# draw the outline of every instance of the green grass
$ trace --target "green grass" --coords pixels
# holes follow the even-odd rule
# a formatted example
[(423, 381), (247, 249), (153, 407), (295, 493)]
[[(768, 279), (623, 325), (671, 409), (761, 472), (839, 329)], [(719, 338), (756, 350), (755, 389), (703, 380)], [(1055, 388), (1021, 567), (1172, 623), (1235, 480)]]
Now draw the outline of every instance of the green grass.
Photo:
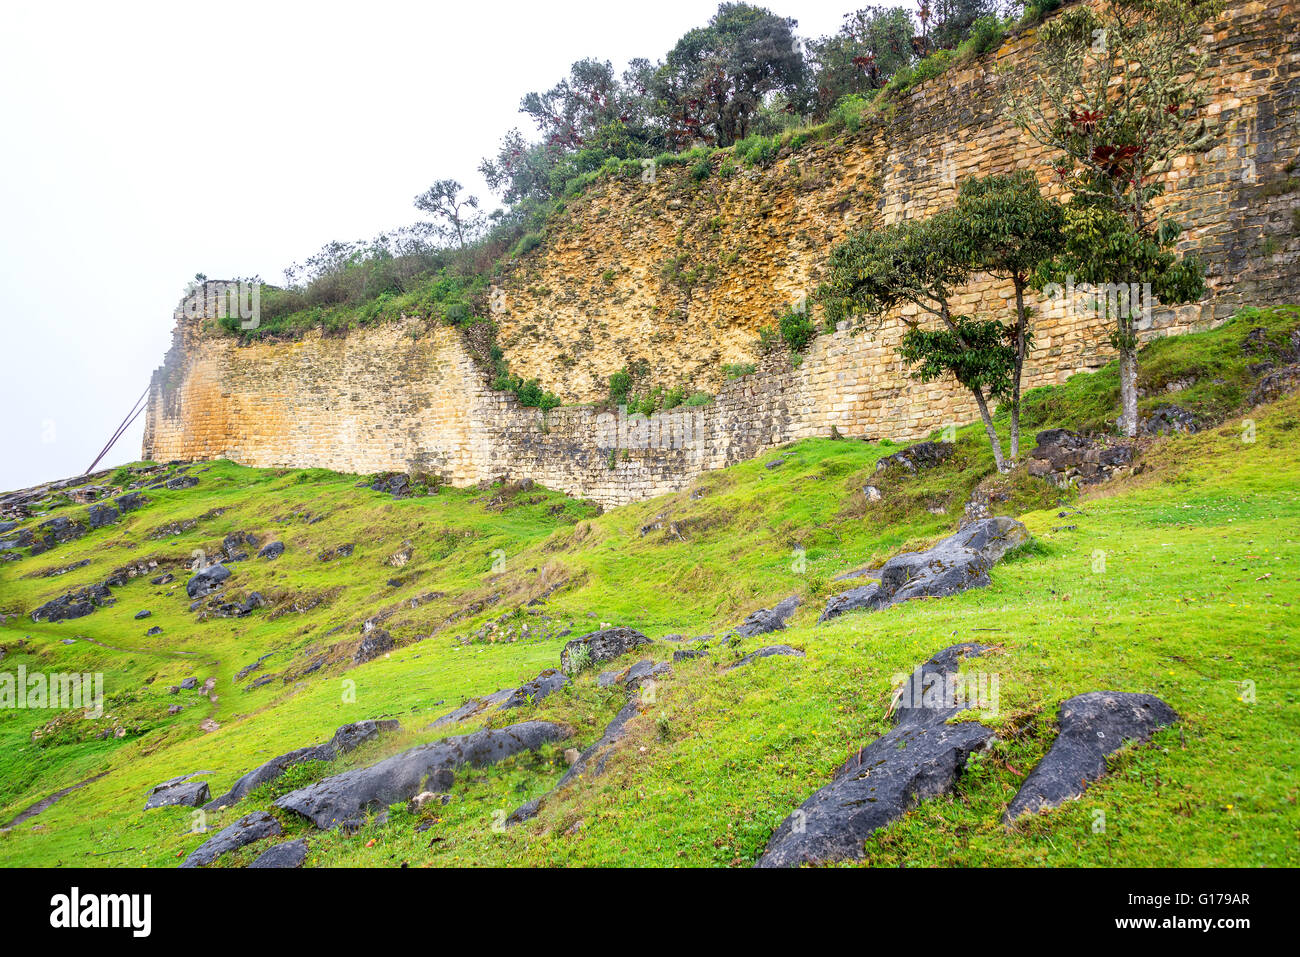
[[(19, 614), (129, 562), (155, 555), (179, 580), (161, 588), (140, 577), (114, 592), (117, 603), (69, 623), (34, 625), (24, 616), (0, 624), (4, 670), (103, 671), (116, 737), (95, 737), (106, 724), (66, 715), (34, 740), (56, 711), (0, 711), (0, 822), (52, 792), (107, 770), (107, 774), (0, 837), (0, 864), (171, 866), (201, 842), (187, 808), (142, 812), (147, 789), (174, 775), (205, 770), (214, 795), (272, 755), (327, 739), (340, 723), (395, 716), (404, 728), (329, 765), (310, 765), (206, 821), (216, 828), (269, 803), (284, 788), (439, 737), (424, 726), (463, 701), (558, 666), (562, 627), (579, 634), (608, 622), (636, 627), (652, 637), (714, 633), (794, 592), (806, 599), (780, 641), (806, 650), (807, 659), (769, 658), (730, 673), (718, 666), (775, 640), (758, 638), (673, 667), (601, 776), (550, 798), (536, 820), (503, 832), (493, 822), (553, 786), (564, 771), (563, 748), (593, 742), (622, 703), (621, 693), (597, 687), (593, 668), (538, 705), (486, 719), (494, 726), (538, 716), (571, 726), (571, 740), (487, 769), (460, 772), (449, 802), (412, 815), (403, 808), (353, 834), (321, 833), (277, 810), (290, 835), (310, 838), (309, 865), (600, 864), (749, 866), (781, 819), (821, 785), (845, 756), (883, 731), (895, 677), (955, 641), (978, 640), (995, 649), (967, 667), (999, 674), (998, 744), (975, 762), (953, 796), (927, 802), (867, 842), (868, 865), (1296, 865), (1299, 670), (1294, 640), (1300, 629), (1300, 469), (1293, 454), (1300, 396), (1253, 411), (1256, 441), (1246, 444), (1234, 419), (1193, 436), (1154, 440), (1139, 472), (1082, 495), (1063, 494), (1018, 472), (999, 480), (1037, 542), (994, 569), (991, 588), (814, 625), (836, 575), (935, 540), (956, 528), (966, 495), (993, 471), (981, 428), (962, 429), (950, 462), (912, 478), (874, 472), (893, 445), (811, 439), (785, 448), (782, 468), (764, 468), (777, 452), (698, 478), (691, 489), (598, 515), (595, 507), (534, 486), (455, 490), (400, 501), (356, 486), (357, 478), (318, 470), (258, 470), (214, 462), (193, 490), (147, 492), (152, 503), (112, 526), (39, 556), (0, 564), (0, 613)], [(1183, 716), (1150, 745), (1125, 752), (1081, 800), (1006, 830), (999, 817), (1023, 777), (1051, 744), (1057, 707), (1067, 696), (1098, 689), (1154, 692)], [(285, 541), (283, 558), (234, 564), (230, 595), (259, 590), (271, 603), (244, 619), (195, 619), (179, 565), (236, 530)], [(1213, 333), (1158, 342), (1143, 354), (1151, 376), (1182, 377), (1189, 366), (1234, 382), (1233, 337), (1274, 320), (1254, 314)], [(1053, 424), (1080, 425), (1101, 402), (1106, 371), (1056, 387)], [(364, 666), (348, 667), (363, 621), (391, 609), (384, 623), (399, 647)], [(217, 677), (218, 701), (165, 689), (188, 675)], [(203, 516), (188, 533), (152, 539), (151, 529)], [(53, 578), (23, 577), (86, 559), (92, 564)], [(354, 555), (321, 563), (319, 552), (351, 541)], [(234, 672), (269, 652), (262, 670), (235, 685)], [(415, 553), (403, 568), (385, 563), (407, 541)], [(247, 692), (248, 681), (262, 674), (290, 677)], [(886, 499), (867, 503), (860, 487), (880, 483)], [(289, 611), (303, 594), (324, 598), (309, 611)], [(222, 860), (222, 867), (248, 862), (261, 845)], [(497, 641), (473, 637), (498, 618)], [(330, 662), (311, 675), (298, 674), (321, 654)], [(222, 727), (207, 735), (197, 725), (210, 716)], [(675, 644), (656, 644), (654, 657), (668, 659)], [(1105, 833), (1093, 833), (1096, 810), (1105, 812)]]

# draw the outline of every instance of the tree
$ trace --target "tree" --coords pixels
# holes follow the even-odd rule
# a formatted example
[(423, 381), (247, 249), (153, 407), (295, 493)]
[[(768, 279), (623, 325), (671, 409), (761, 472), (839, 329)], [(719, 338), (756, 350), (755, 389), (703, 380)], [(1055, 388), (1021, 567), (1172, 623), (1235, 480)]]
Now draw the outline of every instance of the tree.
[(909, 302), (941, 323), (939, 330), (921, 330), (920, 318), (903, 320), (909, 327), (899, 351), (905, 360), (920, 366), (912, 375), (926, 382), (946, 373), (954, 376), (975, 398), (999, 472), (1007, 468), (987, 400), (1007, 394), (1014, 357), (1010, 328), (993, 321), (982, 322), (954, 315), (949, 301), (953, 290), (967, 281), (971, 272), (970, 257), (954, 210), (945, 211), (923, 220), (908, 220), (880, 229), (866, 228), (833, 248), (828, 265), (829, 279), (816, 292), (828, 320), (848, 319), (859, 313), (878, 318), (895, 307)]
[(1011, 325), (1014, 357), (1009, 386), (1010, 424), (1010, 457), (1014, 462), (1019, 456), (1021, 379), (1026, 355), (1032, 340), (1031, 315), (1024, 296), (1040, 269), (1062, 251), (1064, 215), (1061, 205), (1043, 197), (1033, 173), (1024, 172), (967, 179), (961, 185), (955, 210), (959, 243), (972, 269), (1012, 282), (1015, 298), (1015, 314)]
[(435, 221), (427, 227), (434, 233), (444, 239), (454, 238), (459, 248), (465, 248), (467, 236), (471, 239), (481, 226), (481, 217), (475, 213), (479, 204), (477, 197), (470, 195), (461, 200), (462, 185), (452, 179), (443, 179), (435, 182), (431, 188), (415, 198), (414, 204), (417, 209), (433, 217)]
[(707, 26), (691, 30), (680, 39), (655, 72), (653, 81), (657, 112), (666, 125), (673, 146), (687, 145), (698, 139), (725, 147), (749, 135), (754, 116), (767, 97), (780, 92), (796, 103), (805, 98), (806, 64), (793, 31), (796, 21), (774, 15), (770, 11), (744, 3), (722, 3)]
[(1006, 5), (994, 0), (918, 0), (918, 16), (922, 29), (918, 44), (920, 56), (936, 50), (955, 48), (970, 35), (976, 22), (985, 17), (997, 17), (1000, 7)]
[(867, 93), (883, 87), (897, 70), (910, 64), (913, 58), (914, 23), (907, 11), (901, 8), (866, 7), (845, 15), (839, 32), (809, 43), (809, 52), (813, 65), (818, 112), (823, 117), (842, 96)]
[[(1202, 26), (1222, 9), (1221, 0), (1113, 0), (1105, 8), (1077, 5), (1042, 26), (1035, 58), (1008, 80), (1007, 104), (1018, 125), (1061, 156), (1054, 161), (1056, 172), (1073, 195), (1066, 230), (1072, 234), (1068, 255), (1055, 265), (1054, 273), (1080, 272), (1107, 286), (1125, 288), (1149, 283), (1167, 306), (1193, 301), (1204, 294), (1203, 271), (1195, 261), (1179, 260), (1171, 250), (1180, 228), (1154, 214), (1151, 203), (1164, 190), (1160, 177), (1177, 155), (1204, 149), (1210, 141), (1204, 114), (1205, 92), (1201, 82), (1207, 60), (1201, 41)], [(1128, 307), (1107, 312), (1114, 325), (1110, 341), (1119, 354), (1121, 398), (1120, 430), (1130, 437), (1137, 431), (1137, 319), (1141, 312), (1128, 300)]]

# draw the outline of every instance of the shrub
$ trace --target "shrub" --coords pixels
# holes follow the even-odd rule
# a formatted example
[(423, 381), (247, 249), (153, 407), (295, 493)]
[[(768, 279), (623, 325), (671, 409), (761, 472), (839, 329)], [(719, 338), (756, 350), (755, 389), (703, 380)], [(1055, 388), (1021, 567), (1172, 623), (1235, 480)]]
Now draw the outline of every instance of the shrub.
[(544, 234), (540, 232), (530, 232), (521, 237), (512, 250), (511, 254), (512, 258), (518, 258), (524, 255), (540, 246), (544, 240)]
[(626, 403), (633, 381), (630, 371), (625, 367), (609, 376), (609, 393), (611, 402), (617, 405)]
[(797, 353), (803, 350), (817, 335), (817, 329), (811, 317), (805, 312), (790, 310), (781, 317), (779, 321), (780, 334), (791, 350)]

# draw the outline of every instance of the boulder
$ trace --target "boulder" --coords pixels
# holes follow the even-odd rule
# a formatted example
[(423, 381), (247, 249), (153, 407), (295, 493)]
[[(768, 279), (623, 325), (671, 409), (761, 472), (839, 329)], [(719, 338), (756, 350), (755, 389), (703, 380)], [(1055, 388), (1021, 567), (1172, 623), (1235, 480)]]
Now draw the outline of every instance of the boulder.
[(1029, 541), (1030, 535), (1022, 523), (1007, 517), (994, 517), (973, 522), (926, 551), (900, 554), (887, 561), (881, 569), (879, 583), (859, 587), (833, 596), (828, 601), (818, 622), (824, 622), (856, 609), (878, 610), (913, 598), (924, 597), (946, 597), (974, 587), (989, 585), (988, 570), (1010, 550)]
[(280, 797), (274, 806), (300, 814), (321, 829), (331, 829), (339, 825), (356, 826), (364, 822), (367, 811), (410, 799), (424, 790), (441, 792), (449, 790), (453, 779), (453, 770), (465, 764), (484, 766), (568, 737), (569, 732), (563, 726), (548, 722), (533, 721), (520, 723), (501, 729), (484, 730), (419, 746), (368, 767), (344, 772)]
[(615, 680), (629, 690), (637, 690), (646, 682), (671, 672), (671, 666), (668, 662), (656, 663), (650, 659), (643, 659), (632, 666)]
[(285, 551), (285, 547), (283, 543), (279, 541), (273, 541), (262, 547), (257, 554), (257, 558), (264, 558), (269, 560), (273, 560), (279, 557)]
[(144, 810), (173, 806), (199, 807), (210, 798), (209, 784), (205, 781), (191, 781), (190, 779), (203, 771), (167, 780), (150, 790)]
[(240, 777), (226, 793), (208, 803), (205, 809), (212, 810), (222, 806), (232, 806), (261, 784), (277, 779), (291, 766), (309, 761), (332, 761), (363, 743), (380, 735), (398, 730), (401, 724), (395, 720), (367, 720), (339, 727), (330, 741), (297, 749), (275, 757)]
[(1269, 372), (1253, 387), (1246, 400), (1247, 405), (1254, 406), (1275, 401), (1300, 388), (1300, 363), (1293, 363)]
[(857, 752), (835, 772), (832, 782), (809, 798), (776, 829), (757, 865), (761, 867), (800, 866), (863, 857), (863, 842), (875, 831), (901, 816), (919, 801), (948, 792), (964, 768), (968, 755), (991, 744), (993, 730), (975, 722), (945, 723), (967, 706), (941, 693), (959, 670), (962, 657), (980, 655), (984, 649), (977, 645), (963, 644), (945, 649), (911, 674), (903, 686), (895, 728)]
[(301, 866), (305, 860), (308, 852), (308, 847), (304, 838), (275, 845), (265, 851), (254, 861), (247, 866), (250, 868), (296, 868)]
[(733, 629), (735, 635), (742, 637), (751, 637), (784, 629), (786, 622), (800, 605), (800, 598), (796, 595), (791, 595), (771, 609), (761, 609), (748, 616), (742, 624)]
[(1121, 443), (1112, 445), (1092, 440), (1081, 434), (1067, 429), (1050, 429), (1037, 433), (1036, 447), (1030, 451), (1027, 467), (1029, 474), (1042, 478), (1061, 488), (1092, 484), (1109, 479), (1132, 462), (1134, 450), (1131, 445)]
[(1106, 771), (1106, 757), (1127, 743), (1145, 741), (1158, 729), (1177, 721), (1178, 715), (1165, 702), (1149, 694), (1101, 691), (1082, 694), (1066, 700), (1060, 707), (1058, 736), (1048, 753), (1027, 777), (1005, 812), (1004, 819), (1008, 823), (1023, 815), (1058, 806), (1066, 800), (1080, 796), (1091, 781), (1101, 777)]
[[(634, 629), (623, 627), (616, 627), (589, 633), (569, 641), (561, 651), (561, 669), (572, 675), (580, 661), (584, 667), (616, 659), (637, 646), (652, 643), (649, 638)], [(586, 648), (586, 654), (581, 653)]]
[(187, 595), (192, 599), (201, 598), (217, 590), (223, 582), (230, 578), (231, 572), (224, 565), (214, 564), (205, 567), (193, 575), (186, 584)]
[(459, 722), (502, 705), (513, 697), (518, 689), (502, 689), (488, 695), (472, 698), (451, 712), (442, 716), (427, 726), (427, 730)]
[(283, 835), (283, 830), (278, 821), (265, 811), (257, 811), (243, 817), (220, 831), (193, 851), (181, 864), (180, 868), (192, 868), (210, 864), (221, 856), (262, 839)]

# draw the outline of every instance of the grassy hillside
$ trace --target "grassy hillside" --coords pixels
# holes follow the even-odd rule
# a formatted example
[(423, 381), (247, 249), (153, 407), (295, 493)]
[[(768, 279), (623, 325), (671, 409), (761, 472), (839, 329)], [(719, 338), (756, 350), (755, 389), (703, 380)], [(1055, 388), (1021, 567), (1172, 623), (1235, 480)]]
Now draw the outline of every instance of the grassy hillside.
[[(555, 795), (536, 819), (506, 831), (493, 823), (554, 785), (566, 767), (562, 749), (592, 743), (624, 701), (624, 692), (597, 687), (593, 670), (538, 704), (486, 718), (491, 727), (541, 717), (570, 725), (571, 741), (482, 770), (459, 772), (449, 803), (414, 815), (401, 806), (355, 833), (321, 833), (277, 810), (288, 835), (309, 838), (309, 865), (604, 864), (751, 865), (776, 826), (854, 750), (882, 732), (896, 676), (959, 640), (995, 646), (977, 667), (999, 674), (998, 743), (969, 767), (954, 796), (927, 802), (868, 841), (866, 864), (1271, 865), (1300, 863), (1298, 832), (1300, 559), (1300, 396), (1250, 410), (1254, 442), (1238, 417), (1256, 357), (1240, 358), (1249, 331), (1263, 326), (1279, 351), (1300, 323), (1298, 309), (1251, 313), (1214, 332), (1157, 342), (1144, 356), (1148, 404), (1173, 401), (1215, 424), (1195, 434), (1151, 439), (1133, 473), (1083, 493), (1062, 492), (1022, 471), (994, 479), (981, 429), (961, 430), (953, 458), (931, 471), (879, 480), (885, 500), (871, 503), (861, 492), (890, 446), (812, 439), (698, 479), (689, 490), (609, 512), (531, 485), (449, 490), (399, 500), (324, 470), (249, 470), (224, 461), (193, 465), (194, 488), (145, 490), (150, 503), (105, 529), (0, 567), (2, 670), (103, 671), (109, 705), (99, 721), (46, 710), (0, 710), (0, 823), (53, 792), (105, 774), (0, 836), (0, 864), (173, 866), (199, 843), (188, 807), (142, 811), (148, 788), (176, 775), (205, 770), (214, 796), (268, 757), (328, 738), (341, 723), (393, 716), (404, 728), (327, 765), (305, 765), (206, 822), (219, 828), (304, 782), (447, 734), (424, 728), (467, 698), (517, 684), (558, 663), (564, 640), (610, 623), (638, 628), (657, 642), (644, 656), (666, 661), (680, 645), (658, 639), (716, 633), (793, 593), (805, 600), (788, 629), (675, 664), (620, 744), (605, 775)], [(951, 533), (976, 485), (1003, 493), (997, 512), (1020, 516), (1037, 541), (992, 570), (992, 587), (814, 624), (827, 596), (854, 584), (834, 577)], [(1062, 808), (1005, 830), (999, 815), (1052, 740), (1059, 701), (1095, 689), (1152, 692), (1172, 705), (1184, 720), (1115, 760), (1111, 775)], [(193, 551), (215, 555), (232, 532), (285, 543), (283, 557), (234, 562), (225, 601), (258, 591), (267, 603), (244, 618), (201, 617), (184, 593)], [(1032, 394), (1034, 425), (1096, 426), (1110, 403), (1113, 369)], [(148, 558), (159, 567), (112, 591), (116, 603), (69, 622), (35, 625), (26, 614), (43, 602)], [(397, 642), (387, 655), (353, 666), (364, 622), (375, 619)], [(778, 641), (805, 650), (807, 658), (769, 658), (727, 673), (720, 666)], [(215, 702), (197, 690), (167, 693), (185, 677), (216, 678)], [(220, 867), (247, 862), (266, 845), (255, 845), (221, 860)], [(22, 526), (86, 510), (68, 502)], [(1197, 384), (1162, 398), (1154, 393), (1191, 377)], [(352, 554), (321, 560), (323, 552), (354, 543)], [(1094, 833), (1095, 809), (1105, 811), (1105, 832)], [(51, 578), (40, 572), (90, 562)]]

